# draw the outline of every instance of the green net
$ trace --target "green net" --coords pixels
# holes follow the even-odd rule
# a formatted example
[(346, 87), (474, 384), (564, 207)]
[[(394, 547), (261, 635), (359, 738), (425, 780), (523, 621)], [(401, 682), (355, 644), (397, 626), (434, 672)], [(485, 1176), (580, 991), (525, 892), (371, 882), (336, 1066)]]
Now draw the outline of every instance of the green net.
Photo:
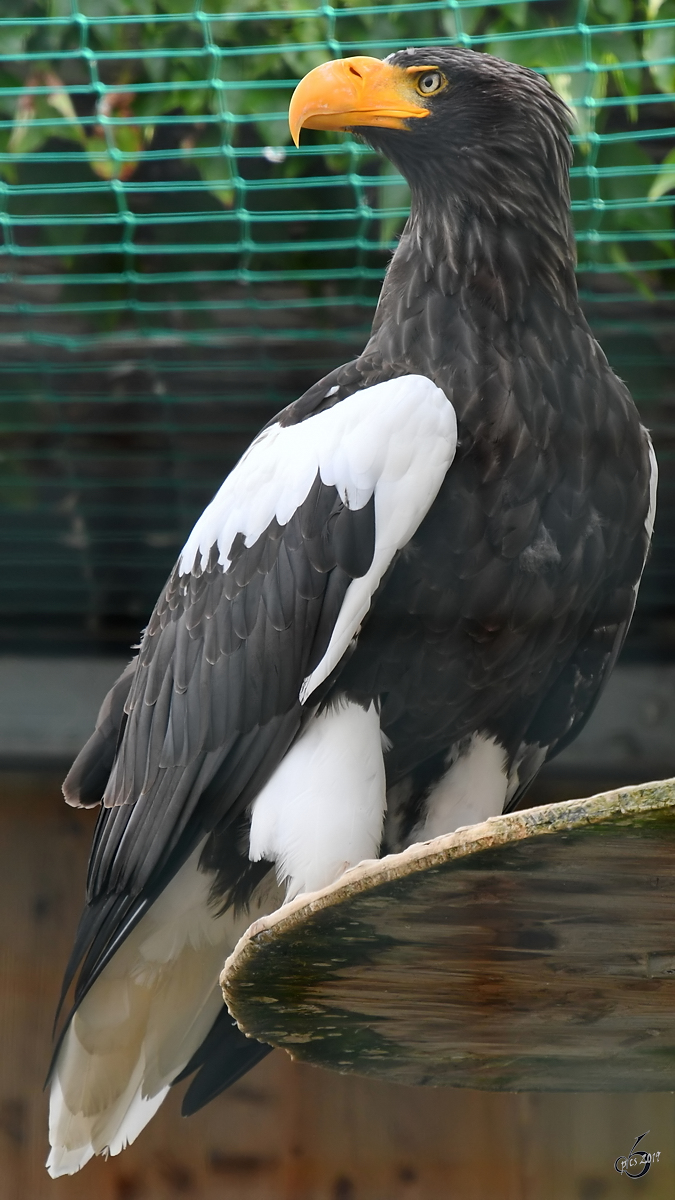
[(361, 348), (384, 270), (407, 213), (407, 190), (400, 176), (349, 135), (305, 134), (299, 151), (289, 141), (286, 113), (291, 91), (304, 72), (329, 57), (363, 52), (380, 56), (407, 45), (462, 44), (542, 70), (576, 113), (573, 194), (581, 291), (590, 318), (617, 371), (627, 378), (657, 439), (664, 475), (657, 549), (647, 578), (637, 638), (667, 637), (673, 514), (667, 465), (672, 443), (672, 319), (675, 297), (675, 0), (506, 0), (498, 6), (464, 0), (382, 4), (339, 3), (302, 7), (291, 0), (244, 0), (236, 11), (224, 0), (184, 7), (180, 0), (5, 0), (0, 26), (0, 210), (4, 250), (0, 276), (0, 423), (0, 551), (5, 569), (0, 603), (5, 643), (44, 646), (127, 641), (138, 631), (191, 523), (257, 427), (320, 374)]

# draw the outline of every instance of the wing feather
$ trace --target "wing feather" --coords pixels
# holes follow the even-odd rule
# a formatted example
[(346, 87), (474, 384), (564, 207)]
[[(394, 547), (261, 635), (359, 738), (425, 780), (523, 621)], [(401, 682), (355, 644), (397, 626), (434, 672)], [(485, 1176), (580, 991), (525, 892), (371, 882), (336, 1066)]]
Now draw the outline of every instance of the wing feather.
[[(92, 745), (71, 771), (73, 796), (92, 795), (78, 780), (96, 778), (99, 798), (107, 770), (102, 812), (94, 839), (88, 877), (88, 907), (78, 936), (76, 957), (83, 961), (76, 992), (79, 1000), (160, 890), (209, 832), (226, 830), (266, 783), (300, 728), (308, 676), (334, 673), (357, 633), (384, 572), (429, 508), (453, 458), (456, 442), (455, 413), (442, 391), (422, 376), (409, 376), (368, 387), (299, 420), (269, 426), (251, 446), (196, 525), (152, 615), (135, 664), (123, 675), (103, 707)], [(112, 737), (125, 721), (119, 748)], [(340, 645), (331, 644), (341, 618)], [(343, 618), (346, 596), (350, 596), (349, 618)]]
[[(593, 713), (620, 654), (631, 622), (642, 572), (648, 556), (655, 515), (658, 468), (649, 434), (643, 430), (646, 451), (650, 464), (650, 500), (642, 537), (636, 539), (632, 554), (635, 560), (624, 565), (621, 574), (602, 579), (606, 563), (598, 562), (598, 539), (608, 535), (606, 524), (587, 531), (587, 543), (581, 539), (570, 555), (569, 578), (581, 578), (584, 589), (577, 600), (599, 596), (595, 612), (573, 653), (566, 661), (554, 664), (549, 684), (524, 736), (514, 774), (514, 785), (507, 806), (507, 812), (516, 807), (544, 761), (549, 761), (566, 748), (579, 734)], [(615, 493), (605, 491), (605, 502), (610, 511), (615, 502)]]
[(115, 683), (103, 702), (98, 716), (94, 733), (78, 756), (63, 784), (64, 796), (68, 804), (74, 807), (95, 807), (100, 803), (109, 777), (118, 747), (121, 730), (125, 721), (125, 705), (136, 674), (137, 660), (133, 659)]

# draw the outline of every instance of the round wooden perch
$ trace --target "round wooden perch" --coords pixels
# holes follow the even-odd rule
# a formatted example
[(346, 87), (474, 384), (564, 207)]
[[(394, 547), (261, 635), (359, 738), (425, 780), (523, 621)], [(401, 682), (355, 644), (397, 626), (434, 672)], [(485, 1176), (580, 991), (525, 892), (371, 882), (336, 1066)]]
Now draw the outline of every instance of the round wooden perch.
[(325, 890), (300, 898), (251, 926), (226, 964), (220, 981), (230, 1010), (246, 1034), (289, 1050), (294, 1057), (337, 1070), (377, 1076), (394, 1082), (517, 1091), (658, 1091), (675, 1089), (675, 778), (498, 817), (379, 860), (362, 863)]

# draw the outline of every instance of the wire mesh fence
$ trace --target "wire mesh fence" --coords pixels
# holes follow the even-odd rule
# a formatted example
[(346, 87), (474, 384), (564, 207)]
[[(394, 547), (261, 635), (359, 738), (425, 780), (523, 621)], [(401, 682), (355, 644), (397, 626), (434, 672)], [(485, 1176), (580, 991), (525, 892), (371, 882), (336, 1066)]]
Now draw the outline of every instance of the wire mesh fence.
[(384, 270), (407, 213), (407, 187), (396, 173), (353, 136), (309, 133), (298, 151), (288, 140), (287, 103), (298, 77), (325, 58), (354, 53), (381, 55), (411, 44), (461, 44), (542, 70), (576, 113), (572, 186), (582, 294), (595, 329), (656, 433), (664, 473), (658, 543), (642, 603), (644, 638), (667, 638), (674, 508), (667, 468), (673, 440), (672, 317), (675, 306), (675, 0), (506, 0), (497, 6), (465, 0), (380, 4), (340, 3), (303, 7), (288, 0), (243, 0), (236, 10), (225, 0), (185, 7), (186, 0), (5, 0), (0, 25), (0, 218), (3, 234), (0, 292), (1, 399), (0, 542), (5, 584), (0, 597), (5, 641), (99, 643), (138, 632), (188, 527), (256, 427), (321, 373), (361, 348)]

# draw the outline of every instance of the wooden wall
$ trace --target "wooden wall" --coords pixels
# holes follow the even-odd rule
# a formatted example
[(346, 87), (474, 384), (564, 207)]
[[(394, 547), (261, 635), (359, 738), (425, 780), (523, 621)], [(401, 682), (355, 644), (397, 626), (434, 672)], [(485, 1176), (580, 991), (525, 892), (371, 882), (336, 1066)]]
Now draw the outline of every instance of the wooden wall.
[[(97, 1159), (78, 1176), (53, 1182), (46, 1174), (46, 1098), (40, 1089), (48, 1059), (53, 1008), (79, 909), (93, 813), (74, 813), (61, 802), (57, 776), (0, 775), (0, 1200), (336, 1200), (607, 1200), (639, 1196), (640, 1200), (664, 1200), (675, 1196), (675, 1098), (671, 1095), (508, 1095), (396, 1087), (299, 1066), (278, 1051), (200, 1114), (186, 1121), (179, 1117), (179, 1096), (174, 1095), (132, 1148), (107, 1163)], [(612, 1162), (649, 1128), (647, 1147), (661, 1152), (661, 1159), (644, 1178), (634, 1182), (615, 1173)]]

